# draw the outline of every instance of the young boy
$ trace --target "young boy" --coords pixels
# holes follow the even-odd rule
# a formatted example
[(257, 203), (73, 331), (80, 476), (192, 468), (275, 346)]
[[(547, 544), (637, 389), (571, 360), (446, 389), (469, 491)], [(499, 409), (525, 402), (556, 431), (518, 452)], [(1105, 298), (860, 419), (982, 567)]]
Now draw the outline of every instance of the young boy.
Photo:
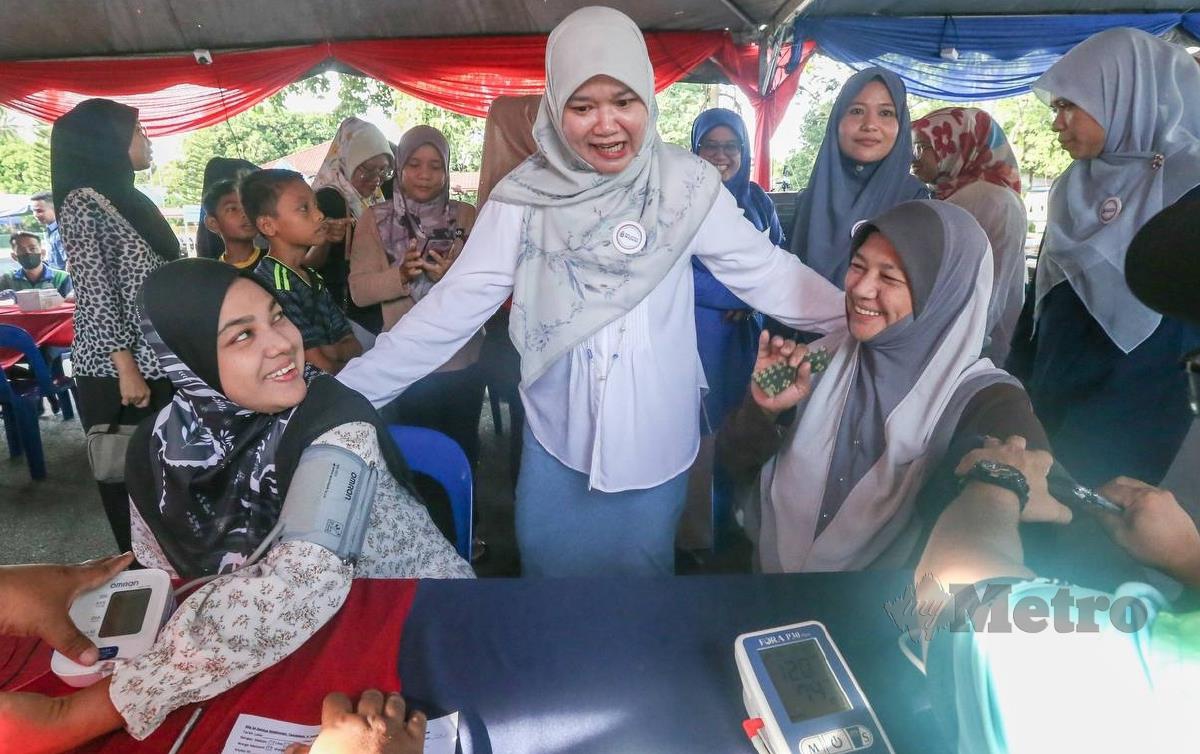
[(308, 249), (325, 241), (325, 218), (317, 206), (315, 194), (299, 173), (290, 170), (270, 169), (252, 172), (242, 179), (239, 190), (245, 214), (257, 230), (269, 240), (268, 254), (260, 260), (253, 274), (274, 292), (288, 318), (302, 332), (306, 361), (334, 375), (351, 359), (361, 354), (362, 350), (345, 316), (337, 306), (318, 273), (303, 264)]
[(220, 256), (220, 261), (230, 264), (239, 269), (253, 269), (261, 259), (262, 252), (252, 244), (257, 231), (243, 210), (237, 184), (232, 178), (215, 182), (205, 193), (202, 201), (206, 215), (204, 223), (209, 231), (221, 237), (226, 251)]
[(11, 235), (12, 259), (21, 266), (13, 272), (0, 275), (0, 291), (9, 290), (17, 291), (35, 289), (56, 289), (64, 299), (74, 299), (73, 285), (69, 275), (66, 271), (52, 267), (45, 260), (39, 237), (32, 233), (21, 231)]

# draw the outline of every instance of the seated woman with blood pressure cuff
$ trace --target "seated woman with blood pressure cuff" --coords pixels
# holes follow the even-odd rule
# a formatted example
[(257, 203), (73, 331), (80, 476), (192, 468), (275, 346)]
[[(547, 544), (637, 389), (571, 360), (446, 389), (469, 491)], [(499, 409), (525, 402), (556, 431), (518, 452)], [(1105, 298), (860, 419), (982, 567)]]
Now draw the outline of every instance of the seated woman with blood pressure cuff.
[(31, 712), (33, 731), (53, 750), (62, 750), (122, 726), (138, 740), (150, 735), (173, 709), (215, 696), (289, 656), (340, 610), (354, 578), (470, 578), (475, 574), (438, 529), (408, 482), (408, 469), (374, 410), (364, 399), (304, 362), (302, 339), (269, 292), (231, 267), (211, 260), (189, 259), (169, 264), (149, 275), (140, 298), (144, 333), (177, 390), (173, 402), (140, 428), (130, 442), (126, 472), (132, 507), (134, 551), (142, 564), (185, 581), (208, 581), (183, 600), (146, 653), (115, 663), (110, 677), (68, 698), (67, 723), (36, 730), (37, 712)]

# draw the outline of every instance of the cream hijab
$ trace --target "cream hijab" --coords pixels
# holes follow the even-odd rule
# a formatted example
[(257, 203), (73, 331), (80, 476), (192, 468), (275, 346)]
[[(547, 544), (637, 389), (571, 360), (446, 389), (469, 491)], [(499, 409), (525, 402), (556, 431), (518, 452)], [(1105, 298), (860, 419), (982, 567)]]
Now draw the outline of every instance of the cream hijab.
[(385, 200), (379, 188), (371, 197), (362, 197), (354, 187), (350, 179), (356, 169), (364, 162), (380, 154), (393, 158), (392, 149), (381, 131), (373, 125), (352, 116), (341, 123), (313, 183), (314, 191), (330, 186), (343, 195), (352, 218), (358, 219), (366, 208)]
[[(631, 19), (614, 9), (587, 6), (570, 14), (551, 32), (546, 49), (546, 87), (533, 132), (539, 151), (513, 170), (491, 193), (492, 200), (525, 206), (520, 253), (514, 275), (514, 301), (509, 333), (521, 356), (522, 383), (529, 386), (555, 361), (577, 344), (633, 309), (668, 273), (688, 247), (722, 188), (718, 172), (709, 163), (681, 148), (662, 142), (656, 129), (657, 109), (654, 96), (654, 78), (643, 36)], [(596, 75), (607, 75), (625, 84), (648, 106), (649, 117), (642, 147), (620, 174), (602, 176), (568, 146), (560, 125), (567, 100), (583, 84)], [(645, 245), (632, 253), (623, 253), (616, 245), (615, 230), (640, 226)]]
[[(903, 203), (874, 219), (855, 236), (855, 249), (876, 229), (890, 241), (903, 261), (913, 293), (914, 314), (892, 325), (870, 341), (860, 343), (843, 330), (816, 341), (810, 348), (825, 347), (833, 354), (827, 370), (820, 375), (782, 449), (761, 471), (761, 527), (758, 539), (759, 565), (766, 572), (838, 571), (866, 568), (886, 553), (905, 558), (913, 545), (915, 500), (933, 467), (945, 452), (965, 405), (976, 392), (996, 382), (1016, 382), (979, 355), (983, 344), (994, 271), (987, 236), (967, 211), (943, 201), (922, 200)], [(822, 511), (832, 513), (822, 529)]]

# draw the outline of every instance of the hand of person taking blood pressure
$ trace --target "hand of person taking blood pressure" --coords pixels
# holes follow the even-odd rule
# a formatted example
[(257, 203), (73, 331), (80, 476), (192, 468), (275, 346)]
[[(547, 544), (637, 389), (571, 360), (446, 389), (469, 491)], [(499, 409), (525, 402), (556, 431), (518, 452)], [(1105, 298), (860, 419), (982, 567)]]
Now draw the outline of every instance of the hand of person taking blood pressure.
[(358, 701), (357, 711), (352, 707), (351, 699), (337, 691), (326, 696), (322, 708), (321, 732), (310, 746), (295, 744), (286, 749), (285, 754), (418, 754), (423, 751), (427, 720), (422, 712), (414, 712), (409, 718), (406, 714), (406, 704), (399, 693), (384, 694), (377, 690), (371, 689), (363, 692)]
[(1172, 493), (1131, 478), (1119, 477), (1103, 485), (1098, 492), (1124, 510), (1120, 513), (1096, 510), (1095, 514), (1112, 539), (1139, 561), (1162, 570), (1194, 588), (1200, 588), (1200, 532), (1191, 517), (1180, 505)]
[(1014, 467), (1023, 474), (1029, 486), (1029, 498), (1020, 516), (1021, 523), (1070, 523), (1073, 517), (1072, 511), (1052, 496), (1048, 489), (1048, 475), (1054, 461), (1050, 453), (1040, 450), (1027, 450), (1025, 437), (1011, 436), (1002, 443), (995, 437), (985, 437), (984, 447), (972, 450), (963, 457), (956, 468), (956, 475), (966, 474), (978, 461), (987, 460)]
[(76, 628), (69, 615), (69, 607), (76, 597), (109, 581), (133, 562), (133, 554), (127, 553), (74, 565), (17, 565), (0, 567), (0, 635), (19, 636), (37, 636), (65, 656), (84, 665), (94, 664), (98, 659), (98, 649)]
[(750, 383), (751, 395), (757, 405), (769, 415), (777, 415), (793, 407), (811, 394), (811, 364), (805, 360), (808, 350), (805, 346), (778, 336), (772, 337), (768, 330), (763, 330), (759, 338), (757, 359), (753, 369), (755, 374), (778, 363), (785, 362), (798, 370), (792, 384), (773, 396), (768, 396), (752, 379)]

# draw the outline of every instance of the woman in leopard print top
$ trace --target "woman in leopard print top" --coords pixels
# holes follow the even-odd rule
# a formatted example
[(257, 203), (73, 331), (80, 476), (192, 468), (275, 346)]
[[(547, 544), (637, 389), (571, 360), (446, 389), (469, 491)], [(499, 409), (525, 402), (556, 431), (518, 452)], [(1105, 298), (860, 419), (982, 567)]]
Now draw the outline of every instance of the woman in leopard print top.
[[(152, 270), (179, 256), (179, 241), (153, 202), (134, 187), (134, 171), (150, 167), (151, 146), (134, 109), (109, 100), (93, 99), (79, 104), (55, 123), (51, 138), (52, 181), (63, 241), (69, 253), (77, 298), (72, 356), (82, 424), (85, 429), (95, 425), (135, 424), (170, 402), (171, 386), (142, 337), (134, 303), (143, 280)], [(130, 549), (130, 524), (127, 493), (124, 484), (98, 483), (105, 510), (120, 550)]]

